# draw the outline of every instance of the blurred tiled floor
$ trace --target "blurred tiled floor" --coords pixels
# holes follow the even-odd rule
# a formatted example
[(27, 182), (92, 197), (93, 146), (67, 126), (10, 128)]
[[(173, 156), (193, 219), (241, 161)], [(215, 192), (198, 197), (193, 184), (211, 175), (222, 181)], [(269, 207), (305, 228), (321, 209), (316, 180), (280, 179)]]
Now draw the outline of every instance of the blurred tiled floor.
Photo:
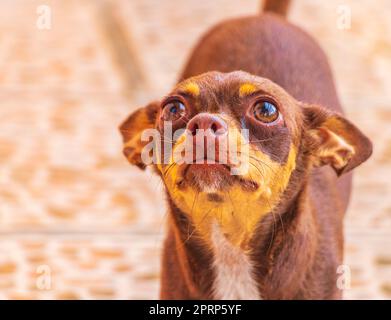
[[(255, 13), (259, 8), (259, 0), (248, 0), (245, 4), (234, 0), (200, 1), (115, 0), (99, 1), (53, 0), (44, 2), (33, 0), (2, 0), (0, 6), (0, 298), (158, 298), (159, 256), (165, 214), (160, 182), (149, 173), (143, 173), (127, 165), (121, 154), (121, 143), (117, 126), (131, 110), (165, 93), (174, 82), (192, 45), (202, 32), (215, 23), (229, 17)], [(352, 29), (340, 31), (336, 25), (338, 0), (324, 1), (296, 0), (293, 5), (289, 19), (302, 27), (318, 39), (330, 58), (335, 73), (339, 91), (347, 113), (376, 143), (373, 159), (356, 171), (353, 197), (346, 221), (346, 263), (352, 270), (351, 289), (345, 291), (345, 298), (391, 298), (391, 90), (391, 22), (389, 18), (391, 3), (386, 0), (376, 2), (376, 6), (370, 0), (344, 1), (352, 8)], [(124, 32), (133, 53), (129, 61), (118, 59), (118, 44), (111, 38), (106, 21), (114, 17)], [(49, 5), (53, 14), (51, 30), (40, 30), (36, 27), (37, 7), (42, 4)], [(132, 63), (143, 72), (138, 83), (132, 83), (120, 63)]]

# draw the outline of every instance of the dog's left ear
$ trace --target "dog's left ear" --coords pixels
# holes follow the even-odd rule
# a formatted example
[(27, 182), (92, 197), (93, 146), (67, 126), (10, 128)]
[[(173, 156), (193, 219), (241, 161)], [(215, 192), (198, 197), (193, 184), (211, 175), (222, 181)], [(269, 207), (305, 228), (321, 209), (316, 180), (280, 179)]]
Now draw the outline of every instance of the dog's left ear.
[(358, 128), (342, 116), (327, 109), (316, 105), (304, 105), (303, 108), (305, 119), (305, 132), (307, 144), (307, 149), (312, 158), (312, 162), (314, 166), (331, 165), (339, 176), (355, 168), (369, 158), (372, 153), (372, 143)]
[(120, 125), (119, 129), (122, 135), (124, 144), (123, 153), (130, 163), (135, 165), (142, 169), (146, 167), (141, 158), (141, 154), (142, 150), (146, 143), (141, 140), (141, 135), (144, 130), (154, 128), (159, 107), (159, 102), (152, 102), (146, 106), (138, 109), (133, 113)]

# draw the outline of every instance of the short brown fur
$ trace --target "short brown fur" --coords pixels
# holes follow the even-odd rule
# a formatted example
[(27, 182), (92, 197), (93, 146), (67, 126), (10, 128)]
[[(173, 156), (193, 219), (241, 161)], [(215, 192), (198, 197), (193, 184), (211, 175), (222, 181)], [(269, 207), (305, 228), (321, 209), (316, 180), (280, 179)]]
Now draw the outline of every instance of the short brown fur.
[[(291, 174), (288, 185), (276, 206), (260, 220), (248, 245), (255, 267), (255, 276), (262, 299), (340, 299), (343, 292), (337, 287), (337, 269), (343, 259), (343, 219), (349, 200), (351, 185), (351, 170), (369, 157), (372, 150), (371, 143), (357, 128), (344, 118), (328, 62), (322, 50), (311, 37), (279, 16), (272, 13), (266, 13), (259, 16), (236, 19), (223, 22), (204, 35), (193, 51), (181, 76), (180, 81), (206, 73), (197, 83), (200, 87), (200, 96), (194, 104), (198, 108), (196, 112), (237, 112), (236, 119), (242, 118), (242, 109), (217, 107), (233, 100), (232, 96), (236, 83), (249, 81), (248, 74), (269, 79), (284, 89), (271, 85), (271, 89), (284, 106), (291, 106), (283, 111), (286, 125), (275, 129), (272, 133), (254, 125), (251, 131), (256, 137), (268, 135), (276, 136), (277, 140), (266, 143), (259, 143), (258, 147), (274, 161), (283, 165), (287, 160), (289, 141), (298, 148), (295, 168)], [(213, 285), (214, 271), (212, 266), (213, 254), (200, 238), (188, 212), (183, 212), (167, 191), (170, 213), (168, 233), (164, 246), (162, 265), (161, 299), (214, 299)], [(319, 151), (325, 139), (333, 142), (334, 133), (342, 137), (348, 144), (354, 146), (354, 152), (328, 147)], [(267, 0), (264, 9), (286, 15), (288, 1), (276, 1), (277, 5)], [(134, 113), (121, 127), (126, 144), (130, 139), (129, 126), (135, 126), (135, 118), (140, 116)], [(159, 127), (158, 120), (152, 116), (158, 113), (159, 104), (155, 103), (143, 117), (150, 120), (150, 127)], [(137, 165), (142, 165), (133, 149), (129, 149), (128, 160)], [(222, 200), (220, 195), (211, 193), (208, 199), (217, 206)], [(220, 78), (220, 71), (222, 77), (228, 77), (223, 87), (217, 86), (214, 78)], [(245, 73), (228, 73), (242, 69)], [(162, 176), (162, 172), (155, 171)]]

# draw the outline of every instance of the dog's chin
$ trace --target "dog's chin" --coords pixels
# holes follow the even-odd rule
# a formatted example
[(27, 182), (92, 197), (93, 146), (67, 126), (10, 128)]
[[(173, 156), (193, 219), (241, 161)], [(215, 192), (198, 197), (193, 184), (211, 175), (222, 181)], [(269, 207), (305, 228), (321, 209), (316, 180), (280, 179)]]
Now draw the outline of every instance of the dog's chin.
[(182, 184), (188, 186), (192, 187), (201, 192), (210, 192), (223, 191), (227, 189), (234, 184), (236, 179), (231, 173), (231, 169), (228, 165), (222, 164), (209, 164), (205, 163), (203, 164), (190, 164), (185, 167), (183, 171), (183, 179)]

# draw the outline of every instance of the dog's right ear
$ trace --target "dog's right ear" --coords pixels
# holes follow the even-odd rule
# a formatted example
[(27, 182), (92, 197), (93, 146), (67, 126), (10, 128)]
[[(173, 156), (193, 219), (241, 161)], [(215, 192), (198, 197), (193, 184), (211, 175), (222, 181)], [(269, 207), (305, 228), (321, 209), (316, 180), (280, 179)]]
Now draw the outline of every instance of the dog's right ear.
[(331, 165), (337, 174), (339, 176), (353, 169), (368, 159), (372, 152), (372, 143), (357, 127), (341, 115), (323, 107), (315, 105), (303, 105), (303, 109), (306, 120), (307, 130), (306, 129), (307, 147), (312, 157), (312, 162), (314, 166)]
[(146, 165), (142, 162), (141, 155), (142, 150), (146, 143), (146, 142), (141, 141), (141, 136), (143, 131), (147, 129), (152, 129), (155, 125), (159, 107), (159, 102), (156, 101), (151, 103), (144, 107), (137, 110), (133, 113), (120, 125), (119, 129), (122, 135), (124, 144), (123, 153), (130, 163), (136, 165), (141, 169), (145, 169)]

